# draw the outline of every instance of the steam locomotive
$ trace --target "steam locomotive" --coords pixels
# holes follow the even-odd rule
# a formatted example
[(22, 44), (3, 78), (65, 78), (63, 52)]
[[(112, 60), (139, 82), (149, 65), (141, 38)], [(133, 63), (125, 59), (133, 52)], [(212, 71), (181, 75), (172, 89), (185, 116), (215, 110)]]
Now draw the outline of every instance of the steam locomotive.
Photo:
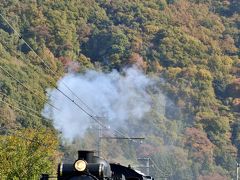
[[(102, 158), (95, 156), (93, 151), (78, 151), (78, 159), (72, 164), (67, 164), (61, 163), (58, 165), (57, 178), (59, 180), (105, 180), (103, 179), (110, 180), (153, 180), (153, 178), (149, 176), (145, 176), (145, 175), (134, 170), (130, 167), (126, 167), (119, 164), (111, 163), (108, 162)], [(40, 180), (49, 180), (51, 177), (47, 174), (43, 174)]]

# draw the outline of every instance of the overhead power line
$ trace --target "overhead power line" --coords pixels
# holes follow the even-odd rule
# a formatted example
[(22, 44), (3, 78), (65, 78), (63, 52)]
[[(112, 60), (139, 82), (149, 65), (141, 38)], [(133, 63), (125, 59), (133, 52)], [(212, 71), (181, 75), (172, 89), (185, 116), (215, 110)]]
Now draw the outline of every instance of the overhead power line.
[[(11, 28), (18, 36), (27, 46), (40, 60), (45, 66), (48, 69), (52, 72), (54, 76), (57, 76), (56, 72), (41, 58), (35, 51), (24, 39), (20, 33), (18, 33), (18, 32), (8, 21), (0, 12), (0, 15), (3, 19)], [(82, 99), (78, 97), (76, 93), (74, 93), (68, 85), (64, 82), (63, 83), (63, 84), (77, 99), (86, 107), (91, 111), (94, 112)], [(56, 89), (68, 99), (73, 102), (73, 99), (72, 101), (66, 94), (62, 92), (64, 91), (59, 91), (59, 90), (57, 87)], [(89, 115), (91, 113), (89, 113), (85, 110), (83, 111)], [(82, 106), (80, 109), (83, 110)], [(75, 104), (77, 104), (76, 101)], [(92, 115), (91, 115), (92, 117), (94, 116)], [(55, 77), (58, 78), (60, 77)]]
[(16, 110), (20, 112), (21, 112), (31, 115), (33, 117), (34, 117), (38, 118), (43, 119), (37, 115), (33, 114), (29, 112), (27, 112), (16, 107), (0, 99), (0, 103), (1, 102)]
[(19, 133), (14, 132), (10, 130), (5, 127), (0, 127), (0, 130), (5, 131), (6, 135), (12, 135), (18, 137), (22, 139), (30, 142), (34, 142), (42, 146), (44, 146), (48, 148), (54, 149), (55, 151), (55, 149), (49, 146), (49, 144), (46, 144), (36, 140), (28, 138), (18, 134)]
[[(56, 73), (35, 51), (24, 39), (21, 34), (17, 32), (17, 31), (8, 21), (0, 12), (0, 15), (4, 21), (8, 24), (15, 33), (16, 34), (18, 35), (19, 39), (21, 39), (27, 46), (40, 60), (45, 66), (48, 69), (52, 72), (54, 76), (58, 75)], [(87, 111), (81, 106), (76, 102), (65, 93), (57, 87), (54, 88), (58, 91), (70, 101), (74, 104), (82, 111), (86, 114), (101, 126), (101, 127), (106, 128), (108, 127), (100, 121), (98, 119), (95, 115), (93, 115)], [(63, 84), (78, 100), (88, 109), (93, 112), (94, 112), (83, 100), (76, 95), (64, 81)], [(117, 133), (126, 138), (131, 139), (129, 136), (124, 135), (124, 134), (117, 130), (113, 129), (113, 131)], [(56, 109), (58, 109), (57, 108), (53, 106), (54, 105), (48, 103), (48, 104)], [(23, 84), (19, 81), (22, 86)], [(14, 78), (15, 80), (17, 79), (15, 78)], [(36, 95), (35, 92), (34, 94)], [(57, 78), (59, 78), (58, 76)]]
[[(48, 70), (50, 70), (53, 75), (57, 78), (59, 78), (56, 73), (43, 59), (43, 58), (40, 57), (36, 52), (24, 39), (20, 33), (18, 33), (18, 32), (8, 21), (0, 12), (0, 15), (3, 19), (11, 28), (15, 33), (16, 34), (18, 35), (19, 39), (21, 39), (27, 46), (40, 60), (45, 66)], [(92, 109), (80, 98), (76, 95), (77, 94), (73, 92), (67, 84), (63, 82), (63, 84), (77, 99), (85, 106), (90, 110), (92, 111)]]
[[(40, 113), (36, 111), (36, 110), (29, 107), (19, 102), (17, 103), (24, 107), (33, 112), (36, 114), (38, 114)], [(5, 97), (10, 99), (8, 95), (2, 92), (0, 92), (0, 93), (3, 97), (4, 99)]]
[(9, 26), (10, 28), (11, 26), (11, 28), (14, 32), (14, 33), (18, 35), (19, 39), (21, 39), (33, 53), (38, 57), (41, 61), (49, 70), (55, 74), (55, 73), (45, 61), (37, 54), (34, 50), (23, 38), (21, 34), (16, 31), (18, 30), (15, 30), (15, 29), (8, 21), (0, 12), (0, 15), (3, 19)]
[(75, 92), (73, 92), (65, 82), (62, 82), (65, 87), (80, 101), (85, 107), (93, 113), (95, 117), (97, 116), (93, 109), (88, 106), (82, 99), (77, 96)]
[(152, 162), (153, 166), (154, 168), (155, 166), (155, 168), (159, 173), (160, 175), (161, 173), (161, 177), (159, 178), (168, 178), (169, 176), (170, 175), (165, 175), (163, 171), (164, 170), (161, 170), (152, 158), (150, 158), (148, 159)]
[(48, 104), (55, 109), (59, 111), (60, 111), (60, 109), (56, 107), (43, 98), (41, 95), (32, 90), (28, 87), (25, 85), (19, 80), (15, 77), (2, 66), (0, 64), (0, 69), (11, 78), (26, 89), (34, 95), (42, 100)]
[[(94, 110), (89, 107), (82, 99), (78, 97), (76, 93), (72, 91), (68, 85), (64, 82), (62, 82), (65, 87), (82, 103), (85, 107), (93, 113), (95, 114), (93, 115), (87, 111), (81, 106), (77, 103), (65, 93), (57, 87), (54, 88), (58, 91), (70, 101), (74, 104), (82, 111), (86, 114), (96, 122), (102, 127), (104, 128), (108, 128), (107, 126), (100, 121), (98, 119), (94, 112)], [(0, 14), (0, 15), (9, 26), (14, 32), (14, 33), (18, 35), (19, 39), (21, 39), (33, 53), (37, 56), (47, 69), (52, 72), (54, 76), (57, 76), (56, 72), (38, 55), (35, 51), (24, 39), (21, 34), (16, 31), (15, 29), (1, 13)], [(7, 71), (1, 66), (0, 67), (1, 69), (12, 78), (36, 96), (39, 97), (37, 93), (33, 91), (29, 88)], [(119, 137), (117, 138), (124, 139), (134, 140), (137, 139), (145, 139), (143, 138), (132, 138), (118, 130), (114, 129), (112, 130), (123, 137)], [(0, 101), (5, 103), (17, 110), (23, 112), (24, 112), (36, 117), (40, 118), (42, 118), (28, 112), (24, 111), (9, 104), (1, 100)], [(157, 171), (161, 172), (161, 171), (156, 164), (152, 159), (150, 159), (152, 163), (153, 163), (157, 170)], [(61, 111), (53, 105), (51, 103), (47, 102), (50, 106), (59, 111)], [(24, 137), (20, 137), (26, 140), (33, 141), (35, 141)], [(43, 99), (45, 102), (45, 99), (41, 97), (39, 98)], [(42, 145), (46, 146), (48, 145), (44, 144)], [(58, 78), (60, 77), (55, 77)]]

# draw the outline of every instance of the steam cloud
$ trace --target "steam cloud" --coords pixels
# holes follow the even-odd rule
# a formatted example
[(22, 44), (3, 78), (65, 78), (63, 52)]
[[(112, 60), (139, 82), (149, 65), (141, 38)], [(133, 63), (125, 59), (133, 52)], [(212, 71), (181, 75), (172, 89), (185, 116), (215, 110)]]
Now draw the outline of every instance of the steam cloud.
[[(110, 73), (97, 72), (92, 70), (87, 71), (85, 74), (69, 74), (62, 78), (57, 84), (59, 89), (66, 94), (89, 113), (95, 116), (105, 117), (109, 126), (115, 128), (123, 126), (131, 117), (137, 120), (142, 118), (146, 112), (150, 111), (151, 105), (151, 98), (147, 92), (147, 88), (153, 84), (154, 82), (139, 70), (135, 68), (124, 69), (126, 70), (121, 74), (115, 70)], [(58, 91), (55, 89), (48, 90), (49, 100), (53, 105), (60, 108), (60, 112), (54, 109), (50, 105), (46, 104), (43, 113), (44, 116), (53, 120), (53, 123), (56, 129), (60, 130), (65, 138), (72, 140), (76, 136), (82, 136), (85, 132), (92, 124), (95, 121), (71, 102)], [(81, 99), (81, 101), (69, 91), (65, 84)]]

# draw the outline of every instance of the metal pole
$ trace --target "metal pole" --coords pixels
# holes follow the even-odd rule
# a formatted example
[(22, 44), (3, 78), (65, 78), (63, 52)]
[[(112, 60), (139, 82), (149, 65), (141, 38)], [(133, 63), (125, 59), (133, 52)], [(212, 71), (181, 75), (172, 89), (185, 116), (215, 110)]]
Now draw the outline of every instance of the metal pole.
[(100, 125), (99, 124), (98, 135), (98, 154), (99, 158), (101, 154), (101, 145), (102, 133), (102, 129)]
[(239, 166), (240, 164), (238, 162), (237, 165), (237, 180), (239, 179), (238, 176), (239, 178), (238, 172)]
[(147, 169), (147, 174), (149, 177), (150, 171), (150, 158), (147, 158), (147, 165), (146, 163)]
[(148, 157), (146, 158), (137, 158), (137, 159), (142, 165), (138, 167), (142, 169), (140, 170), (145, 170), (144, 174), (145, 173), (148, 177), (150, 173), (150, 158)]

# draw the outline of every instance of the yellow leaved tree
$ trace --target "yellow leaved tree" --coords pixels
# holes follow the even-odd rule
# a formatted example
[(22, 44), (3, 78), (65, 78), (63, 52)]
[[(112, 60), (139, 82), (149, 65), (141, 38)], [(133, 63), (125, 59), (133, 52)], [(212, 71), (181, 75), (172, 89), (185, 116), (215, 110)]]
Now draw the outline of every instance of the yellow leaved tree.
[(13, 180), (22, 179), (20, 180), (38, 179), (44, 173), (54, 174), (55, 168), (60, 155), (57, 150), (58, 146), (58, 142), (56, 134), (51, 130), (46, 130), (23, 129), (25, 130), (9, 131), (6, 132), (0, 136), (0, 175), (1, 179), (15, 179)]

